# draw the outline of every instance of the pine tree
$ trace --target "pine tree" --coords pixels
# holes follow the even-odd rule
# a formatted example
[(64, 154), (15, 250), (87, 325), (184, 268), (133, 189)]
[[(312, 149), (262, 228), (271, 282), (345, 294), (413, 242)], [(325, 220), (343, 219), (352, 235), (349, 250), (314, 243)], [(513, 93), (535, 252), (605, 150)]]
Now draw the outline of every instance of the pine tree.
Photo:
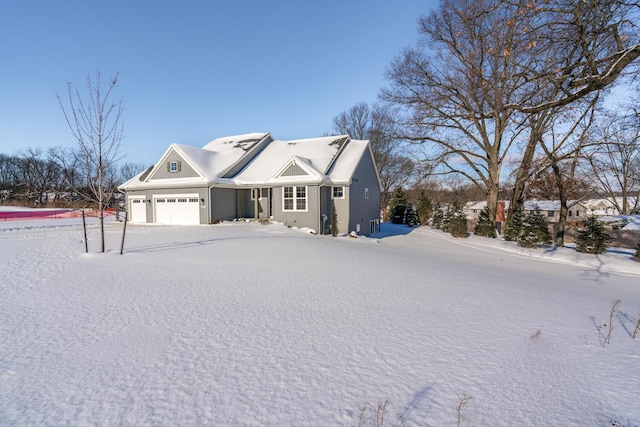
[(462, 212), (458, 210), (455, 213), (449, 224), (449, 231), (453, 237), (468, 237), (467, 220), (466, 215)]
[(432, 203), (430, 199), (422, 191), (418, 199), (417, 210), (420, 225), (426, 225), (431, 218), (433, 210)]
[(405, 194), (402, 188), (398, 187), (394, 192), (392, 200), (392, 205), (390, 215), (391, 222), (395, 224), (403, 224), (405, 220), (405, 212), (408, 206), (408, 202)]
[(442, 204), (439, 202), (433, 207), (432, 218), (432, 222), (431, 227), (435, 229), (441, 229), (443, 220), (444, 212)]
[(507, 219), (503, 236), (505, 240), (510, 241), (516, 241), (521, 231), (524, 220), (524, 214), (521, 206), (518, 203), (511, 214)]
[(530, 248), (534, 248), (541, 244), (551, 244), (551, 235), (549, 231), (548, 224), (544, 216), (538, 208), (535, 211), (527, 215), (524, 219), (517, 239), (519, 246)]
[(578, 229), (576, 240), (576, 250), (579, 252), (593, 254), (601, 254), (605, 252), (609, 246), (611, 236), (604, 224), (595, 217), (591, 216), (586, 219), (583, 228)]
[(331, 233), (333, 237), (337, 236), (339, 232), (337, 214), (337, 212), (334, 204), (332, 207), (331, 228)]
[(448, 205), (444, 212), (442, 222), (441, 229), (446, 232), (450, 232), (450, 226), (451, 222), (455, 215), (455, 210), (453, 206), (452, 205)]
[(490, 219), (488, 207), (485, 207), (480, 213), (478, 221), (474, 229), (474, 233), (479, 236), (494, 238), (496, 237), (496, 232), (494, 227)]
[(420, 223), (419, 217), (414, 205), (410, 203), (405, 212), (405, 221), (407, 225), (411, 227), (419, 225)]

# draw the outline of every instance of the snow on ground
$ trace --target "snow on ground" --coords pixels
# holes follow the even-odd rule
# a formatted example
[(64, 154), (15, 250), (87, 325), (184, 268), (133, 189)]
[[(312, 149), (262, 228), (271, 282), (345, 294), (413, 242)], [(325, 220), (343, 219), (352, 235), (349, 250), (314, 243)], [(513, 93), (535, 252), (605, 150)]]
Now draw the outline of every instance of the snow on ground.
[[(0, 222), (0, 425), (263, 426), (358, 426), (362, 405), (366, 405), (363, 425), (374, 425), (374, 405), (388, 401), (385, 426), (457, 426), (459, 401), (466, 396), (471, 398), (462, 409), (461, 426), (540, 425), (638, 425), (640, 421), (640, 341), (630, 338), (640, 313), (640, 266), (624, 251), (598, 256), (581, 255), (570, 249), (524, 251), (508, 243), (484, 238), (455, 239), (437, 230), (385, 226), (377, 238), (315, 236), (277, 224), (226, 223), (213, 226), (157, 226), (128, 224), (124, 256), (119, 254), (123, 223), (107, 222), (107, 254), (96, 253), (99, 243), (95, 218), (89, 225), (89, 253), (85, 255), (81, 224), (77, 219)], [(605, 344), (612, 302), (622, 300), (614, 315), (610, 344)]]

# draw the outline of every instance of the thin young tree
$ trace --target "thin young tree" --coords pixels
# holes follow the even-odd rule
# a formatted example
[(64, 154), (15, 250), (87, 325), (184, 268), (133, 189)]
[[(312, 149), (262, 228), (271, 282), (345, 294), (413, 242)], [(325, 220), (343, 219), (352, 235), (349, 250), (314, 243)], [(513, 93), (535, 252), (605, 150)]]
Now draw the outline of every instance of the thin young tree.
[(64, 99), (58, 94), (57, 98), (67, 123), (78, 145), (80, 164), (91, 199), (98, 206), (101, 241), (101, 252), (105, 252), (104, 215), (105, 211), (112, 199), (115, 191), (112, 180), (112, 173), (117, 162), (122, 158), (119, 151), (120, 145), (123, 138), (123, 119), (124, 103), (122, 99), (115, 101), (111, 99), (113, 91), (118, 81), (118, 72), (103, 86), (99, 70), (93, 79), (89, 74), (86, 80), (86, 93), (82, 94), (78, 89), (74, 89), (71, 83), (67, 83), (67, 93)]

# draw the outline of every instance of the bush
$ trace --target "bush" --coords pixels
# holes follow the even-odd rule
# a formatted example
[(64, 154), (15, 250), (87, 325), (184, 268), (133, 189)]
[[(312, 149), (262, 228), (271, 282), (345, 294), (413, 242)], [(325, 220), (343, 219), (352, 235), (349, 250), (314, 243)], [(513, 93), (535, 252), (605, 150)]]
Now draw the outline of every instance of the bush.
[(610, 234), (606, 229), (603, 223), (593, 216), (586, 219), (583, 228), (578, 229), (576, 240), (576, 250), (579, 252), (591, 254), (601, 254), (605, 252), (609, 246), (611, 238)]
[(636, 252), (634, 256), (635, 260), (639, 262), (640, 262), (640, 241), (638, 241), (638, 244), (636, 246)]
[(548, 227), (548, 223), (538, 208), (536, 211), (527, 215), (524, 219), (517, 241), (520, 246), (528, 248), (534, 248), (541, 244), (550, 244), (552, 240)]
[(456, 213), (449, 223), (449, 231), (453, 237), (468, 237), (467, 221), (466, 216), (461, 212), (456, 212)]
[(405, 194), (401, 187), (398, 187), (395, 191), (391, 203), (392, 205), (390, 215), (390, 219), (392, 223), (397, 224), (403, 224), (405, 221), (405, 212), (408, 206), (408, 202)]
[(405, 211), (405, 222), (408, 226), (412, 227), (420, 225), (419, 218), (415, 208), (413, 204), (409, 204), (406, 210)]
[(331, 229), (331, 235), (335, 238), (338, 234), (339, 230), (338, 225), (337, 212), (334, 204), (332, 208)]
[(427, 197), (424, 192), (421, 192), (420, 197), (419, 195), (417, 206), (416, 208), (420, 225), (426, 225), (431, 218), (433, 210), (432, 203)]
[(450, 225), (455, 215), (455, 210), (453, 206), (449, 205), (444, 211), (441, 226), (441, 230), (446, 232), (450, 232)]
[(431, 227), (435, 229), (441, 229), (444, 215), (443, 207), (441, 203), (437, 203), (433, 210), (432, 217), (432, 222)]
[(524, 220), (524, 214), (522, 210), (522, 205), (517, 204), (507, 219), (503, 236), (505, 240), (510, 241), (517, 241), (518, 237), (521, 233), (522, 227)]
[(495, 226), (490, 220), (488, 207), (485, 207), (480, 213), (478, 221), (474, 229), (474, 233), (479, 236), (489, 237), (494, 238), (496, 237)]

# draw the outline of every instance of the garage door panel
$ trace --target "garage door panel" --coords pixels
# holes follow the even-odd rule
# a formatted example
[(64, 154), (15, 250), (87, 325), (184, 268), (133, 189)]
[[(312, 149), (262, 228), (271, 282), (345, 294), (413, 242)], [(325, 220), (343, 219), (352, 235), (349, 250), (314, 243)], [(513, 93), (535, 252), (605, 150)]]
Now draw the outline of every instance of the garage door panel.
[(191, 225), (200, 223), (199, 215), (199, 200), (196, 194), (187, 196), (179, 195), (181, 196), (159, 196), (155, 197), (155, 207), (156, 217), (155, 222), (164, 224), (179, 225)]
[(131, 214), (130, 215), (130, 221), (134, 223), (146, 223), (146, 206), (145, 202), (143, 198), (133, 198), (129, 200), (129, 206)]

